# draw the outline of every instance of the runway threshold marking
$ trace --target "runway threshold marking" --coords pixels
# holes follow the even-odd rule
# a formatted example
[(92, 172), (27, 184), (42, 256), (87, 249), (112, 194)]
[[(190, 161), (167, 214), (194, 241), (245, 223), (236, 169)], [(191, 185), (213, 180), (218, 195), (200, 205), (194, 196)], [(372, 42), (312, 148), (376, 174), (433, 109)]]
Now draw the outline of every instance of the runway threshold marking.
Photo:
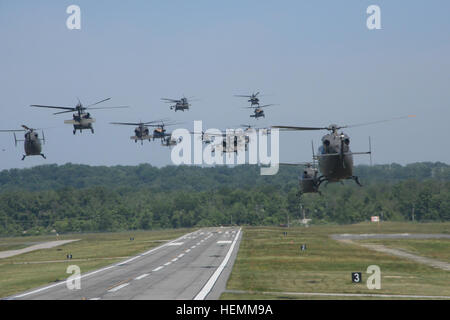
[(234, 239), (232, 244), (220, 266), (219, 266), (211, 277), (205, 285), (201, 290), (195, 297), (194, 300), (204, 300), (211, 290), (228, 262), (238, 239), (241, 231), (241, 229), (239, 229)]

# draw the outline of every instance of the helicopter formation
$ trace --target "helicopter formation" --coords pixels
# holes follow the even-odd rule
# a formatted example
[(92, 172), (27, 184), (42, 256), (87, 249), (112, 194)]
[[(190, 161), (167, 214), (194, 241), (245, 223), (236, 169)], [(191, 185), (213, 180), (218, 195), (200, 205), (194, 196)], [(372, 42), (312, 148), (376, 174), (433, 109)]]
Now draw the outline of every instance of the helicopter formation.
[[(340, 182), (347, 180), (353, 180), (357, 185), (362, 186), (358, 176), (353, 175), (353, 155), (371, 155), (371, 141), (369, 136), (369, 150), (362, 152), (351, 152), (350, 147), (350, 138), (342, 129), (368, 125), (413, 117), (408, 116), (353, 125), (347, 125), (341, 126), (334, 124), (324, 127), (312, 127), (277, 125), (267, 128), (257, 127), (247, 124), (242, 124), (239, 129), (227, 130), (222, 130), (218, 133), (198, 132), (189, 132), (200, 138), (204, 144), (213, 144), (212, 152), (219, 148), (223, 153), (230, 152), (237, 153), (239, 149), (247, 151), (250, 140), (250, 133), (259, 131), (266, 135), (271, 134), (272, 129), (283, 131), (329, 131), (321, 138), (321, 144), (316, 155), (312, 142), (312, 162), (300, 163), (280, 163), (284, 165), (304, 166), (299, 178), (299, 194), (310, 193), (320, 193), (319, 188), (323, 183)], [(165, 118), (146, 122), (109, 122), (114, 125), (134, 126), (134, 133), (129, 139), (142, 142), (160, 140), (162, 146), (172, 147), (180, 143), (182, 139), (175, 139), (171, 132), (167, 132), (166, 127), (181, 124)], [(49, 105), (30, 105), (30, 107), (56, 109), (64, 111), (57, 111), (54, 115), (73, 113), (72, 119), (63, 121), (64, 123), (73, 125), (73, 135), (78, 131), (89, 130), (94, 133), (93, 124), (96, 120), (90, 115), (91, 110), (130, 108), (126, 106), (106, 107), (94, 107), (111, 99), (107, 98), (85, 106), (78, 98), (78, 103), (73, 107), (68, 107)], [(46, 160), (46, 156), (42, 153), (42, 144), (46, 142), (43, 129), (34, 129), (22, 124), (22, 129), (10, 130), (0, 130), (0, 132), (13, 132), (15, 144), (23, 141), (25, 153), (22, 160), (29, 156), (41, 156)], [(257, 119), (265, 116), (263, 108), (275, 105), (273, 104), (260, 105), (260, 91), (249, 95), (235, 95), (235, 97), (245, 97), (250, 104), (249, 108), (254, 109), (254, 114), (249, 116)], [(170, 110), (181, 111), (187, 111), (191, 107), (190, 98), (183, 97), (179, 99), (162, 98), (161, 100), (171, 104)], [(16, 132), (25, 132), (23, 140), (17, 140)], [(220, 144), (214, 143), (216, 137), (221, 137)], [(42, 130), (42, 139), (38, 135), (38, 130)]]

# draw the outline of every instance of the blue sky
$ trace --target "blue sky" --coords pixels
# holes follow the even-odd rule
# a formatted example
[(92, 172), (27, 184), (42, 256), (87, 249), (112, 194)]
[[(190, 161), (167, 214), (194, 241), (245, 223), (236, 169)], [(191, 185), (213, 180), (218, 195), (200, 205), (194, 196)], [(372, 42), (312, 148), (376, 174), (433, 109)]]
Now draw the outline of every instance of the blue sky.
[[(129, 140), (134, 128), (111, 126), (112, 121), (149, 121), (165, 117), (184, 123), (183, 127), (192, 128), (194, 120), (203, 120), (204, 128), (228, 128), (247, 122), (259, 126), (282, 125), (326, 126), (331, 123), (350, 124), (415, 114), (416, 118), (377, 125), (348, 129), (354, 151), (366, 151), (368, 135), (372, 137), (375, 163), (430, 161), (450, 162), (450, 152), (447, 140), (450, 115), (450, 26), (449, 1), (194, 1), (24, 1), (0, 0), (0, 65), (1, 109), (0, 129), (14, 129), (22, 124), (45, 128), (47, 142), (44, 148), (48, 161), (37, 157), (21, 161), (22, 146), (15, 148), (11, 134), (0, 134), (0, 169), (19, 168), (48, 163), (79, 163), (97, 165), (129, 165), (148, 163), (158, 166), (170, 164), (170, 149), (161, 147), (157, 142), (140, 146)], [(73, 136), (71, 127), (62, 122), (71, 115), (53, 116), (51, 110), (29, 108), (29, 104), (74, 105), (78, 96), (86, 105), (107, 97), (113, 98), (103, 106), (130, 105), (130, 109), (93, 112), (96, 132)], [(322, 132), (281, 133), (280, 157), (283, 162), (309, 160), (311, 139), (318, 145)], [(279, 104), (266, 110), (266, 119), (255, 121), (244, 108), (246, 102), (232, 95), (260, 91), (266, 95), (261, 102)], [(159, 98), (184, 95), (198, 98), (188, 113), (172, 112)], [(369, 31), (366, 26), (366, 8), (372, 4), (380, 5), (382, 30)], [(81, 7), (81, 30), (68, 30), (66, 9), (71, 3)], [(368, 163), (367, 157), (359, 157), (355, 163)]]

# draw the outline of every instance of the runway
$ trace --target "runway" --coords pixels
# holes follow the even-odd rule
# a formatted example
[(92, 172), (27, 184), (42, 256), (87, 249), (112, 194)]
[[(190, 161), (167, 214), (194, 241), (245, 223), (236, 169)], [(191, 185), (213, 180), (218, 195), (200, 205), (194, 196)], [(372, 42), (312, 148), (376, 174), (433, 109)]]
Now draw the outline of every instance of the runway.
[(238, 228), (210, 228), (198, 230), (124, 261), (86, 274), (81, 273), (80, 282), (80, 289), (69, 289), (65, 280), (10, 297), (10, 299), (55, 300), (161, 300), (189, 300), (218, 299), (224, 290), (238, 251), (242, 231)]

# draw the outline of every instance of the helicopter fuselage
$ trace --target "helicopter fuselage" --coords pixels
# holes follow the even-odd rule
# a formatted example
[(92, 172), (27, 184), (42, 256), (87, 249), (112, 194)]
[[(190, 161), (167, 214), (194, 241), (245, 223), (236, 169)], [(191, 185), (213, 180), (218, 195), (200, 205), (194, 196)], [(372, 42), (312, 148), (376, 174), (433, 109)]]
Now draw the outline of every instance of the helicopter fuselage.
[(322, 145), (319, 149), (319, 153), (317, 156), (319, 164), (319, 168), (322, 175), (328, 182), (336, 182), (353, 177), (353, 157), (349, 146), (350, 140), (348, 136), (343, 133), (339, 134), (337, 132), (333, 132), (322, 137)]
[(37, 155), (41, 155), (42, 149), (42, 147), (41, 142), (39, 138), (38, 133), (33, 131), (34, 132), (28, 132), (25, 134), (24, 149), (26, 155), (28, 156)]
[(256, 119), (260, 117), (264, 117), (265, 118), (264, 110), (260, 108), (255, 108), (254, 113), (253, 115), (250, 115), (250, 117), (254, 117)]

